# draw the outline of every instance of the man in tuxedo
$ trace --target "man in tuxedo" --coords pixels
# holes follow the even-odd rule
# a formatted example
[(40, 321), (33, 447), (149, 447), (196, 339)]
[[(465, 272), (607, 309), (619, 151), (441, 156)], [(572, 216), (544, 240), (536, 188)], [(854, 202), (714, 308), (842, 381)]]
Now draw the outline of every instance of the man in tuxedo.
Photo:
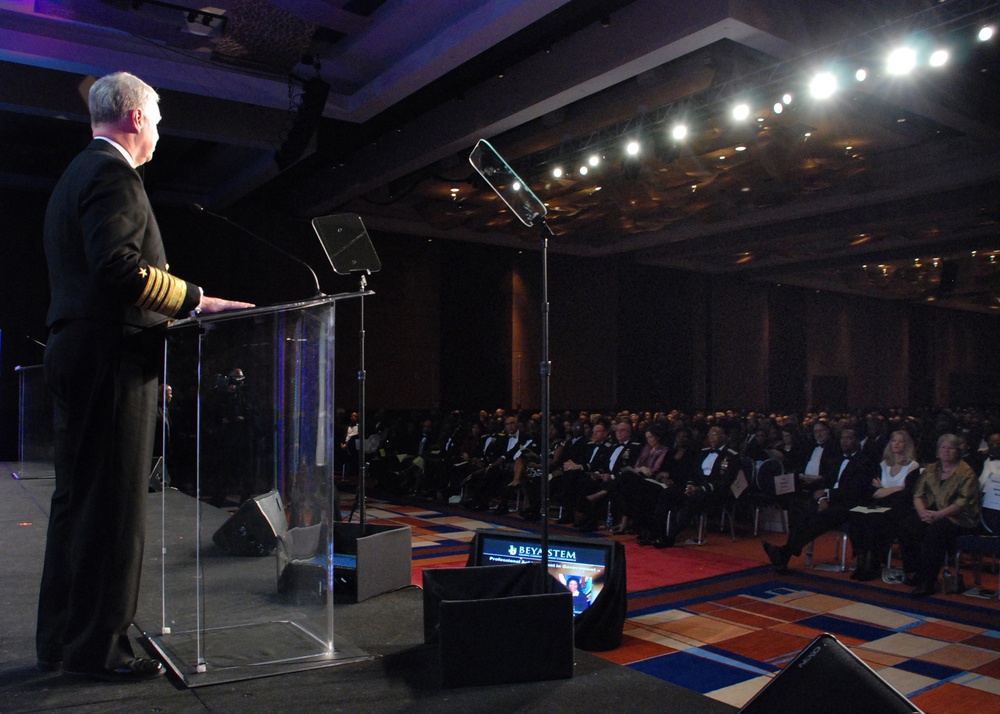
[(827, 531), (845, 526), (850, 509), (869, 501), (874, 490), (873, 481), (880, 476), (879, 465), (866, 457), (861, 450), (857, 432), (854, 427), (849, 426), (842, 428), (840, 437), (841, 457), (833, 486), (815, 489), (810, 496), (816, 505), (816, 512), (800, 524), (790, 526), (790, 532), (784, 547), (763, 542), (764, 550), (779, 573), (786, 572), (788, 563), (792, 556), (799, 556), (804, 546)]
[(495, 496), (500, 495), (499, 503), (491, 510), (496, 515), (505, 515), (509, 510), (509, 496), (507, 486), (512, 479), (515, 460), (523, 449), (538, 451), (534, 440), (523, 434), (522, 426), (517, 416), (509, 415), (504, 418), (504, 431), (491, 441), (485, 452), (485, 461), (488, 465), (483, 469), (472, 474), (469, 482), (472, 510), (483, 511), (489, 509), (489, 503)]
[(136, 657), (127, 634), (136, 610), (145, 530), (144, 515), (157, 409), (157, 378), (162, 372), (163, 328), (168, 318), (252, 306), (205, 296), (200, 287), (170, 275), (157, 223), (136, 168), (151, 159), (158, 139), (159, 101), (154, 89), (129, 73), (116, 73), (97, 80), (88, 92), (93, 141), (73, 160), (53, 190), (45, 215), (44, 242), (51, 287), (51, 302), (47, 317), (50, 334), (43, 359), (46, 381), (54, 401), (54, 461), (56, 481), (52, 498), (39, 600), (36, 645), (39, 668), (110, 681), (139, 681), (163, 675), (165, 667), (158, 661)]
[(818, 489), (831, 487), (835, 481), (842, 457), (837, 438), (833, 433), (831, 425), (824, 419), (815, 422), (812, 427), (813, 441), (813, 448), (808, 451), (808, 459), (802, 473), (797, 475), (795, 492), (779, 497), (779, 503), (783, 509), (788, 510), (789, 529), (801, 528), (816, 512), (816, 501), (811, 495)]
[[(727, 495), (731, 493), (730, 488), (740, 469), (739, 454), (727, 446), (727, 435), (722, 426), (712, 426), (707, 433), (708, 448), (702, 450), (696, 466), (684, 484), (675, 483), (661, 492), (656, 507), (656, 522), (666, 526), (667, 514), (671, 511), (678, 511), (677, 517), (669, 532), (665, 531), (650, 543), (659, 548), (673, 547), (679, 533), (691, 526), (700, 514), (722, 505)], [(641, 545), (649, 545), (648, 539), (642, 539)]]
[[(560, 524), (573, 524), (576, 520), (575, 514), (580, 505), (580, 501), (593, 492), (602, 471), (607, 471), (611, 446), (608, 441), (610, 421), (602, 416), (592, 425), (591, 437), (583, 451), (583, 461), (565, 460), (563, 466), (563, 478), (562, 501), (564, 505), (563, 514), (556, 522)], [(587, 523), (589, 531), (596, 529), (596, 523)]]

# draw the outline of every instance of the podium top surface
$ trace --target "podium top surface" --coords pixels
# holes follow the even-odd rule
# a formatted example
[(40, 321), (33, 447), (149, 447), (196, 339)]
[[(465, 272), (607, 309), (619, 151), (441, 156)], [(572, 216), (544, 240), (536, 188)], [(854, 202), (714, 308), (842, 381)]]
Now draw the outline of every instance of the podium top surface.
[(233, 310), (209, 314), (205, 313), (172, 321), (168, 326), (168, 330), (181, 329), (198, 325), (214, 323), (229, 320), (239, 319), (307, 309), (344, 300), (358, 298), (373, 295), (374, 291), (367, 290), (329, 295), (321, 295), (309, 299), (243, 309)]

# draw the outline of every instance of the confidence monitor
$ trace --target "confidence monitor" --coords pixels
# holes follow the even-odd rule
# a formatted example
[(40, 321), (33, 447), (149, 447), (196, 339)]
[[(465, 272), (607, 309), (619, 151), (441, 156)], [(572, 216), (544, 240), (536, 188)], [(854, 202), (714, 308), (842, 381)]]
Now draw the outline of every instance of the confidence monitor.
[[(573, 594), (575, 645), (584, 650), (611, 650), (620, 644), (627, 607), (625, 581), (625, 555), (623, 546), (614, 540), (560, 537), (548, 540), (548, 572)], [(471, 545), (468, 565), (480, 566), (541, 562), (540, 534), (494, 530), (477, 530)]]

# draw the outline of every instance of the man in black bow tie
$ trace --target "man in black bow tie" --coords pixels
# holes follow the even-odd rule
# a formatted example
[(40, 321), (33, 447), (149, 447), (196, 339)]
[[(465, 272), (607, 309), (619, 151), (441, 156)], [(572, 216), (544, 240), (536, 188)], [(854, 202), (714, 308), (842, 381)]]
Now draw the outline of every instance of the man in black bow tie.
[(816, 513), (802, 523), (792, 527), (785, 545), (780, 547), (766, 542), (762, 546), (779, 573), (786, 572), (790, 557), (800, 555), (803, 547), (825, 532), (842, 526), (847, 522), (849, 510), (854, 507), (868, 501), (874, 489), (873, 482), (879, 475), (879, 467), (861, 452), (857, 432), (854, 427), (846, 426), (841, 431), (840, 441), (842, 456), (836, 479), (831, 488), (821, 488), (813, 491), (812, 496), (816, 503)]

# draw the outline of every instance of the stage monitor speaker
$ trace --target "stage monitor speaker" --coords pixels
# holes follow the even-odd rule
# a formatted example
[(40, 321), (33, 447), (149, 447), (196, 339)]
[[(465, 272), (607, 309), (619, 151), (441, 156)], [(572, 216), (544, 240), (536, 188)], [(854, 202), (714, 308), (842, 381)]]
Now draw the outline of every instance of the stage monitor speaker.
[(830, 634), (823, 634), (815, 639), (766, 686), (740, 710), (738, 714), (781, 714), (806, 711), (810, 714), (842, 714), (846, 712), (877, 712), (881, 714), (921, 714), (920, 710)]
[(248, 499), (213, 535), (213, 542), (230, 555), (247, 556), (262, 556), (271, 554), (276, 548), (277, 536), (287, 531), (287, 523), (280, 497), (276, 490)]

